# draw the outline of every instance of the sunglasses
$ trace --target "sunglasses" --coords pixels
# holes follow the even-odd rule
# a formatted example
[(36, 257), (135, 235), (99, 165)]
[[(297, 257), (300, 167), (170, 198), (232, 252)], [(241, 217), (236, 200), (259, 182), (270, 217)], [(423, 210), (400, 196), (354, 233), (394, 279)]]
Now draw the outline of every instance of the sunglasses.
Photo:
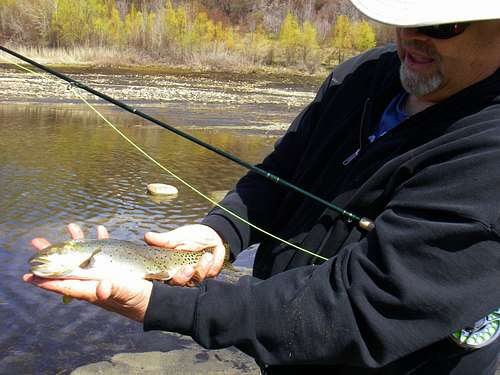
[(470, 24), (470, 22), (462, 22), (464, 23), (444, 24), (434, 25), (415, 28), (418, 33), (425, 35), (431, 38), (438, 39), (449, 39), (459, 35), (463, 33), (467, 28)]

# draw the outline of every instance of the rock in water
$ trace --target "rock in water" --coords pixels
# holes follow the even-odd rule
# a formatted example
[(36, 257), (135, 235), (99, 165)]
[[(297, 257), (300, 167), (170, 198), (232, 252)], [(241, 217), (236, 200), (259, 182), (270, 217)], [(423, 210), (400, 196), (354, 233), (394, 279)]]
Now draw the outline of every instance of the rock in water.
[(175, 187), (171, 185), (162, 184), (158, 183), (152, 183), (154, 184), (149, 184), (147, 187), (149, 194), (154, 195), (177, 195), (179, 190)]

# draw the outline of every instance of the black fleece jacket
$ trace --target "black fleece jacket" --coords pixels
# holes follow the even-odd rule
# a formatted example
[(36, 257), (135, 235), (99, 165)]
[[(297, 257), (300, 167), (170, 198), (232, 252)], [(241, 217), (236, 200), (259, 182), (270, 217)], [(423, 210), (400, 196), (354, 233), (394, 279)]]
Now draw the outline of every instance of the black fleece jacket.
[[(479, 357), (474, 374), (489, 374), (495, 363), (498, 347), (468, 353), (446, 340), (449, 334), (480, 319), (500, 305), (500, 72), (415, 115), (370, 145), (367, 140), (391, 99), (402, 90), (399, 79), (399, 60), (393, 48), (374, 49), (338, 67), (326, 81), (314, 101), (299, 116), (260, 167), (358, 215), (375, 219), (376, 229), (368, 233), (334, 212), (303, 196), (286, 190), (250, 171), (221, 204), (273, 233), (330, 259), (324, 263), (264, 236), (218, 209), (213, 209), (202, 222), (216, 230), (230, 246), (233, 256), (253, 243), (261, 243), (254, 265), (254, 277), (243, 278), (235, 286), (210, 279), (194, 289), (155, 285), (145, 320), (145, 330), (158, 329), (188, 334), (207, 349), (235, 346), (252, 356), (270, 374), (312, 372), (339, 374), (430, 374), (426, 367), (439, 368), (449, 357), (463, 363), (468, 355)], [(445, 365), (437, 374), (452, 374)], [(455, 365), (453, 374), (466, 374), (468, 370), (457, 371)]]

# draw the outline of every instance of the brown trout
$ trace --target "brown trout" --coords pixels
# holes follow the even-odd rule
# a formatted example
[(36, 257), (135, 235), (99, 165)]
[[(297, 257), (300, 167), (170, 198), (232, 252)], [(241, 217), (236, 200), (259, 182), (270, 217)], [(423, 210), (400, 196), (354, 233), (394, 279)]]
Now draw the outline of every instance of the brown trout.
[(173, 250), (137, 244), (128, 241), (112, 239), (106, 240), (73, 240), (53, 245), (39, 252), (28, 260), (31, 265), (30, 271), (35, 275), (43, 278), (64, 279), (88, 279), (99, 280), (117, 277), (136, 277), (145, 279), (166, 281), (172, 278), (183, 265), (196, 265), (205, 252), (212, 252), (214, 248), (207, 248), (197, 252)]

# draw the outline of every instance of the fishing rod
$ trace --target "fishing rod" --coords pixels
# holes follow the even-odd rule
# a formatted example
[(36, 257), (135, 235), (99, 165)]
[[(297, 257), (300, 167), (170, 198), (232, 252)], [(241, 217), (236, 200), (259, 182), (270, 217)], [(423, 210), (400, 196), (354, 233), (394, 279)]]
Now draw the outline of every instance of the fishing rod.
[(215, 153), (271, 181), (303, 195), (320, 203), (338, 213), (349, 221), (355, 222), (362, 230), (370, 231), (374, 229), (375, 225), (373, 221), (367, 218), (358, 216), (323, 199), (283, 179), (243, 160), (221, 149), (211, 145), (191, 135), (161, 121), (139, 110), (94, 89), (55, 70), (45, 66), (14, 51), (0, 45), (0, 50), (44, 71), (61, 79), (67, 82), (72, 86), (79, 88), (92, 94), (127, 111), (174, 133), (179, 136)]

